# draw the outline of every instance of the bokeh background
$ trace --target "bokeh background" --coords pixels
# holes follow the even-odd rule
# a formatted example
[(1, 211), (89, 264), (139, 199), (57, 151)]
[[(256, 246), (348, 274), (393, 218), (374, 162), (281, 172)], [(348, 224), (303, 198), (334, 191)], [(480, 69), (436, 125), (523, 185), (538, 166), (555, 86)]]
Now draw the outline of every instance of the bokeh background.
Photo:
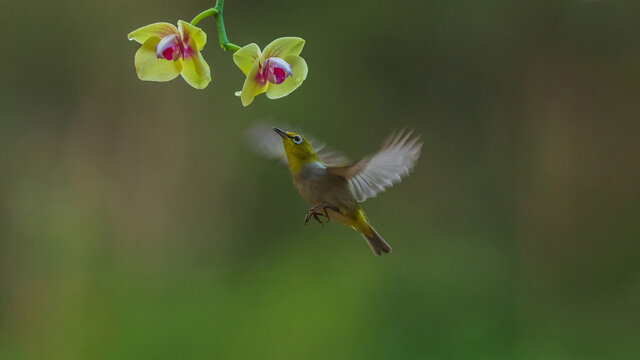
[[(127, 32), (152, 22), (186, 20), (212, 5), (212, 1), (95, 1), (63, 0), (51, 2), (3, 2), (0, 20), (3, 28), (0, 93), (0, 359), (638, 359), (640, 348), (640, 3), (631, 1), (352, 1), (344, 2), (227, 0), (224, 17), (231, 42), (241, 45), (256, 41), (261, 47), (279, 36), (296, 35), (308, 40), (302, 55), (311, 68), (305, 84), (285, 99), (271, 101), (262, 96), (246, 109), (234, 95), (245, 78), (217, 44), (213, 20), (200, 22), (210, 39), (203, 53), (212, 68), (214, 81), (200, 92), (179, 79), (163, 84), (138, 81), (132, 61), (138, 44), (127, 41)], [(337, 224), (303, 226), (307, 204), (297, 196), (287, 171), (251, 152), (244, 135), (247, 127), (257, 121), (293, 124), (355, 158), (374, 151), (394, 128), (415, 128), (425, 141), (422, 156), (413, 174), (399, 185), (364, 204), (372, 223), (395, 249), (391, 256), (375, 257), (358, 234)]]

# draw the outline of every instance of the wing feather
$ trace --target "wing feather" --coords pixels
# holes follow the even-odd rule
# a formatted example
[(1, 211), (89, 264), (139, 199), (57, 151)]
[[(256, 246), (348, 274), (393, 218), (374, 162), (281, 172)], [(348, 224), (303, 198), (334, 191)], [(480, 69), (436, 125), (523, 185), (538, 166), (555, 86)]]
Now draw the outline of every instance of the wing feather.
[(379, 193), (399, 182), (411, 172), (420, 154), (423, 142), (419, 142), (419, 137), (411, 137), (413, 131), (406, 132), (402, 130), (388, 138), (384, 143), (380, 151), (374, 155), (363, 159), (347, 166), (329, 168), (331, 172), (342, 176), (348, 180), (351, 189), (357, 201), (362, 202), (369, 198), (374, 197)]

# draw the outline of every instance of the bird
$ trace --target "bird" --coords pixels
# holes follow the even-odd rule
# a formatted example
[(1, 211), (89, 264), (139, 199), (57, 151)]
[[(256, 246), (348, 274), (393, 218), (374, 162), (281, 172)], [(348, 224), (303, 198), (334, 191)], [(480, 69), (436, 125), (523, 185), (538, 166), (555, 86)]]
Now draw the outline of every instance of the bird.
[[(413, 131), (399, 131), (388, 138), (378, 152), (355, 161), (349, 161), (339, 152), (331, 150), (311, 137), (307, 138), (302, 134), (273, 127), (269, 129), (263, 125), (255, 125), (249, 129), (250, 144), (264, 156), (276, 159), (289, 167), (293, 183), (302, 198), (312, 206), (306, 213), (304, 221), (305, 225), (313, 218), (324, 227), (326, 221), (332, 220), (350, 227), (361, 234), (375, 255), (391, 253), (392, 248), (378, 233), (371, 224), (360, 204), (399, 182), (412, 171), (419, 157), (423, 144), (418, 136), (412, 136)], [(280, 141), (276, 135), (266, 130), (272, 130), (279, 136)]]

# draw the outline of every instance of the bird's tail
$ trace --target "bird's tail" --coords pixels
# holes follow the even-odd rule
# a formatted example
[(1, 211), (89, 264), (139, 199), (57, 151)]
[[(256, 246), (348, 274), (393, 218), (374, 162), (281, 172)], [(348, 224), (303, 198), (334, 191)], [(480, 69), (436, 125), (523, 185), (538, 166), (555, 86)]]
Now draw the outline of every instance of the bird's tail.
[(388, 243), (370, 226), (367, 232), (368, 233), (362, 232), (363, 236), (372, 250), (376, 255), (381, 255), (384, 253), (389, 253), (393, 250)]

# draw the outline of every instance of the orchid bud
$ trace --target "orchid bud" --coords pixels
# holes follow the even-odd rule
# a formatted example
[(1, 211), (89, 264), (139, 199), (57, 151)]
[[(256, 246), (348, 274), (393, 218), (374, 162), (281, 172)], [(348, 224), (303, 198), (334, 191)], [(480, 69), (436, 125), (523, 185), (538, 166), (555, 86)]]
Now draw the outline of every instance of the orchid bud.
[(169, 60), (176, 61), (182, 57), (182, 53), (183, 47), (182, 42), (179, 37), (175, 34), (164, 36), (161, 40), (155, 47), (156, 51), (157, 58)]
[(278, 57), (271, 57), (264, 60), (263, 74), (263, 78), (270, 82), (274, 84), (281, 84), (287, 77), (292, 75), (291, 66), (287, 62), (282, 59)]

